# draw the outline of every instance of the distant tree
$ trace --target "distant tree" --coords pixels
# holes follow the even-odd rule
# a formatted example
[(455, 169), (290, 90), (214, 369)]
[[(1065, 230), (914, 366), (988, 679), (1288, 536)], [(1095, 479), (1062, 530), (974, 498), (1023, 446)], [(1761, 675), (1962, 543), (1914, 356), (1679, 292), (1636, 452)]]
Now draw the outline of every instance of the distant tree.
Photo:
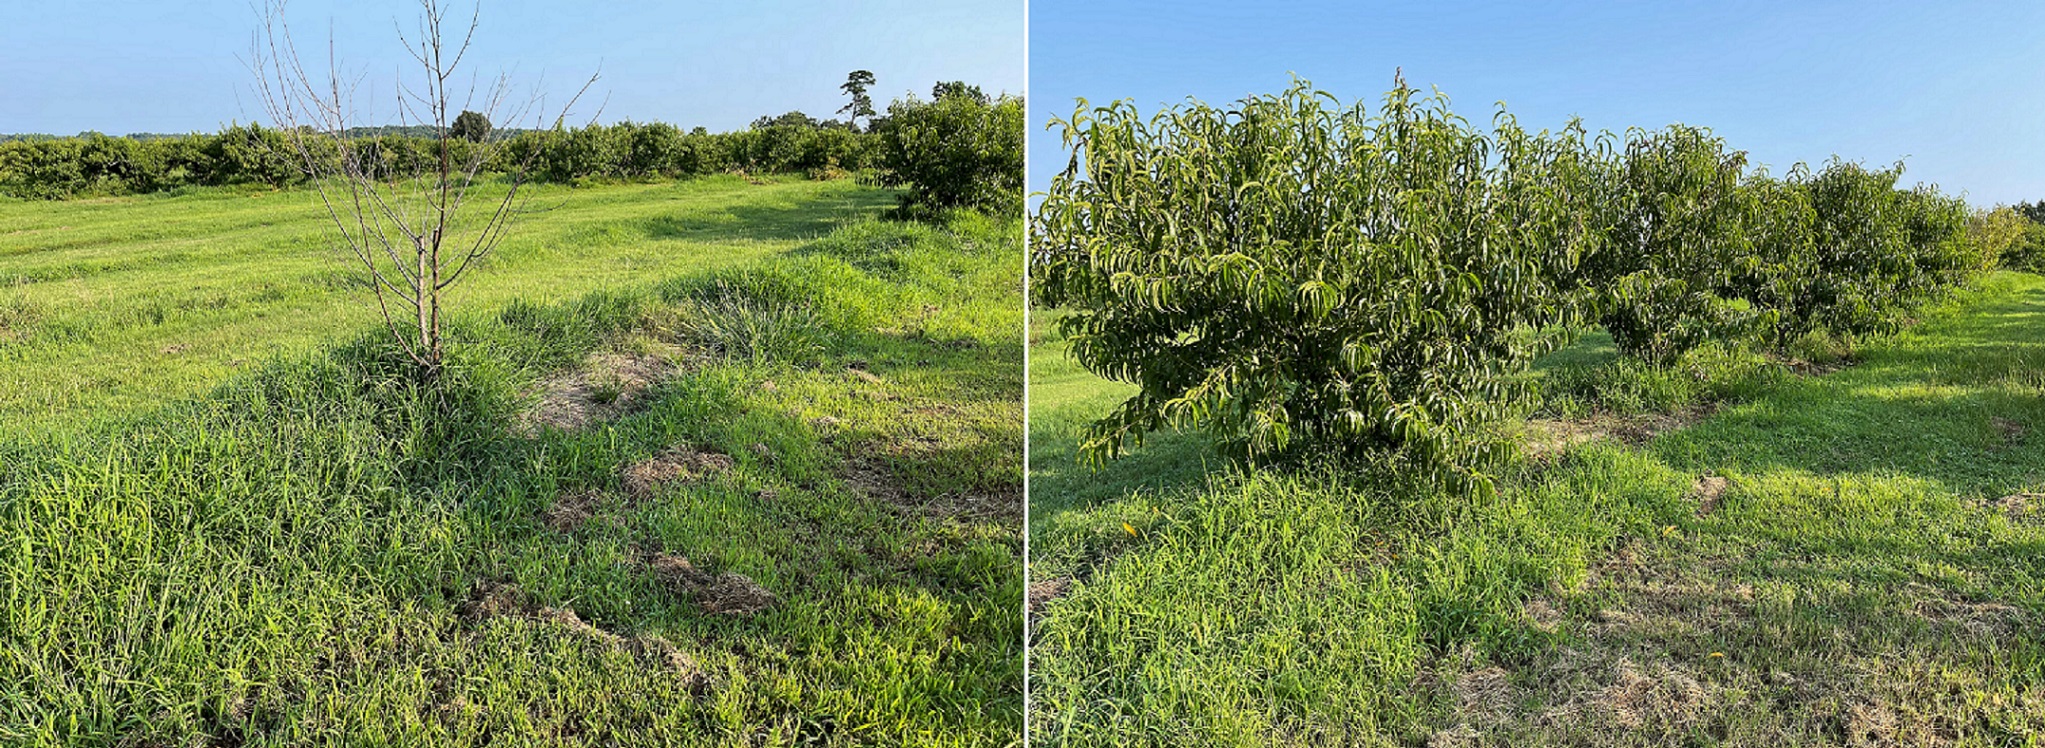
[(962, 81), (944, 81), (934, 85), (932, 91), (933, 100), (939, 101), (956, 96), (964, 96), (983, 106), (991, 103), (990, 99), (978, 86), (966, 84)]
[(2045, 224), (2045, 199), (2034, 202), (2020, 202), (2010, 207), (2020, 214), (2034, 223)]
[(2026, 245), (2027, 234), (2037, 225), (2012, 206), (1999, 206), (1991, 210), (1977, 210), (1969, 218), (1967, 235), (1978, 251), (2006, 267), (2028, 269), (2036, 263), (2035, 249)]
[(2009, 206), (2009, 210), (2025, 220), (2022, 234), (2003, 248), (1999, 264), (2004, 268), (2032, 272), (2045, 273), (2045, 199), (2033, 202), (2022, 202)]
[(488, 135), (492, 128), (492, 124), (486, 115), (470, 110), (463, 110), (454, 121), (451, 128), (451, 136), (473, 142), (482, 142)]
[(876, 113), (867, 90), (876, 83), (875, 75), (868, 70), (855, 70), (849, 74), (845, 83), (839, 88), (851, 98), (849, 103), (840, 109), (837, 113), (848, 114), (847, 119), (856, 129), (859, 118), (864, 117), (871, 119)]
[(818, 126), (818, 121), (800, 111), (792, 111), (776, 116), (762, 116), (751, 123), (751, 129), (757, 130), (775, 126), (790, 126), (806, 128), (814, 128)]

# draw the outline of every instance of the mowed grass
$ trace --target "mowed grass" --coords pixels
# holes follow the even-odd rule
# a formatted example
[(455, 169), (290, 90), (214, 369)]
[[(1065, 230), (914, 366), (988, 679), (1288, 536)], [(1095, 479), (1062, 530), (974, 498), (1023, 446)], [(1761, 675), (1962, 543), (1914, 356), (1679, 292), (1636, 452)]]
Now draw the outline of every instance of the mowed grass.
[[(1475, 502), (1416, 489), (1390, 477), (1316, 471), (1244, 473), (1215, 459), (1197, 435), (1170, 435), (1096, 474), (1073, 463), (1077, 431), (1127, 391), (1079, 371), (1040, 313), (1033, 329), (1031, 459), (1032, 734), (1039, 744), (1656, 745), (2037, 745), (2045, 731), (2045, 436), (2045, 278), (2002, 272), (1905, 333), (1863, 345), (1856, 365), (1819, 376), (1753, 366), (1753, 359), (1719, 351), (1678, 378), (1617, 366), (1591, 335), (1539, 374), (1575, 386), (1603, 377), (1623, 410), (1688, 409), (1717, 398), (1708, 416), (1639, 444), (1601, 437), (1510, 468), (1494, 501)], [(1611, 419), (1561, 397), (1547, 412)]]
[[(100, 414), (132, 415), (173, 399), (200, 394), (233, 372), (276, 355), (302, 353), (353, 335), (377, 319), (362, 272), (336, 237), (314, 192), (217, 188), (162, 195), (52, 202), (0, 200), (0, 431), (64, 429)], [(531, 209), (496, 254), (452, 291), (455, 306), (490, 310), (514, 300), (544, 301), (663, 278), (682, 270), (727, 267), (788, 251), (848, 221), (871, 216), (894, 202), (891, 192), (840, 181), (818, 182), (776, 177), (758, 186), (734, 175), (673, 182), (592, 187), (533, 186)]]
[[(696, 270), (563, 300), (471, 305), (453, 326), (453, 362), (441, 383), (420, 388), (374, 327), (357, 327), (341, 344), (250, 363), (206, 395), (129, 418), (102, 417), (87, 428), (0, 441), (0, 745), (885, 745), (990, 746), (1013, 744), (1021, 730), (1021, 226), (965, 213), (940, 226), (862, 220), (804, 242), (799, 222), (726, 229), (722, 270)], [(715, 185), (605, 188), (624, 216), (674, 210), (693, 226), (686, 197)], [(867, 193), (835, 185), (724, 186), (733, 190), (870, 205)], [(539, 406), (568, 403), (603, 416), (577, 429), (548, 425)], [(507, 288), (545, 286), (543, 262), (525, 282), (510, 279), (516, 248), (493, 277)], [(751, 583), (779, 600), (754, 613), (742, 594)], [(844, 214), (842, 206), (766, 210), (765, 216)], [(572, 253), (550, 261), (564, 276), (585, 272)], [(644, 263), (683, 262), (646, 249)], [(787, 238), (737, 238), (776, 229)]]

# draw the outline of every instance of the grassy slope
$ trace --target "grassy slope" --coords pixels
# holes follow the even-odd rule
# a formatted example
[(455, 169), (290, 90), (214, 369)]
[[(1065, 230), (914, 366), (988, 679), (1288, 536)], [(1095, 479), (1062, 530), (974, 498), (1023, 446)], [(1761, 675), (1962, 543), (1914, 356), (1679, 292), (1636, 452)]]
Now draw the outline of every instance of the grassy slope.
[[(311, 192), (221, 189), (186, 194), (66, 201), (0, 201), (0, 425), (50, 429), (101, 413), (133, 414), (174, 398), (200, 394), (239, 367), (276, 354), (300, 353), (361, 330), (376, 319), (344, 249), (331, 243), (331, 227)], [(559, 299), (697, 268), (726, 266), (788, 251), (849, 218), (872, 215), (892, 203), (891, 193), (849, 183), (783, 180), (759, 187), (737, 177), (714, 177), (673, 183), (582, 188), (539, 186), (531, 206), (544, 211), (526, 218), (491, 261), (454, 291), (457, 306), (493, 309), (513, 299)]]
[[(1032, 587), (1067, 584), (1037, 624), (1032, 656), (1033, 734), (1045, 744), (1261, 744), (1277, 739), (1351, 744), (1642, 745), (2025, 744), (2045, 727), (2045, 536), (2045, 499), (1995, 506), (1997, 499), (2045, 485), (2045, 278), (2002, 273), (1911, 332), (1866, 347), (1862, 364), (1822, 377), (1782, 377), (1697, 424), (1634, 448), (1608, 441), (1580, 445), (1552, 464), (1516, 467), (1497, 500), (1480, 506), (1433, 495), (1401, 500), (1393, 490), (1326, 475), (1241, 475), (1202, 466), (1213, 461), (1197, 437), (1172, 436), (1097, 475), (1072, 466), (1076, 430), (1124, 391), (1080, 372), (1052, 339), (1032, 355)], [(1730, 479), (1717, 508), (1700, 516), (1690, 490), (1707, 473)]]
[[(39, 745), (527, 745), (1004, 745), (1021, 727), (1020, 653), (1021, 232), (1014, 224), (963, 217), (945, 230), (903, 224), (857, 223), (778, 257), (640, 288), (462, 318), (448, 384), (425, 393), (410, 387), (376, 339), (250, 368), (207, 397), (117, 424), (0, 446), (0, 744)], [(632, 414), (579, 431), (526, 434), (514, 426), (536, 382), (580, 365), (593, 350), (669, 355), (684, 369), (640, 398)], [(652, 553), (686, 556), (699, 570), (746, 575), (782, 598), (780, 607), (749, 617), (713, 616), (643, 561)], [(727, 453), (735, 465), (630, 500), (620, 469), (674, 447)], [(560, 523), (550, 504), (593, 490), (593, 516)], [(691, 188), (633, 188), (598, 193), (620, 199)], [(793, 240), (735, 242), (732, 251), (761, 253)]]

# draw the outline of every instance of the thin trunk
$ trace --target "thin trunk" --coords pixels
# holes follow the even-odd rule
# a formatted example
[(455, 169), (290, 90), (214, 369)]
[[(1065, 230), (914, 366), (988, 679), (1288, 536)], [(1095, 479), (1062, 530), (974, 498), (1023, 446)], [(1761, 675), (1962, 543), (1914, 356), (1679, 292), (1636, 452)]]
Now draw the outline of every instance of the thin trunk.
[[(430, 373), (437, 359), (437, 341), (431, 321), (432, 315), (431, 310), (437, 306), (437, 298), (431, 286), (422, 284), (418, 287), (417, 296), (419, 303), (417, 307), (418, 325), (421, 354), (418, 362), (430, 378)], [(417, 273), (416, 278), (425, 279), (427, 272), (429, 251), (424, 242), (434, 240), (422, 237), (421, 241), (416, 243)]]

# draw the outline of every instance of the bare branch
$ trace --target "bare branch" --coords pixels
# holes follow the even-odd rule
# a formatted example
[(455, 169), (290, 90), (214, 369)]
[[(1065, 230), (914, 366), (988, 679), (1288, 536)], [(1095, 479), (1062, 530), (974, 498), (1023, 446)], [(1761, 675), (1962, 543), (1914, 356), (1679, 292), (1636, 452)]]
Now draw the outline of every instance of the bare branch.
[[(315, 76), (305, 65), (285, 17), (285, 0), (263, 0), (256, 8), (262, 19), (247, 62), (266, 115), (291, 151), (289, 163), (304, 176), (346, 251), (365, 278), (387, 330), (426, 377), (439, 369), (442, 353), (443, 294), (505, 240), (517, 216), (528, 212), (532, 193), (524, 188), (539, 149), (527, 149), (514, 164), (501, 161), (516, 139), (486, 136), (471, 142), (452, 136), (451, 112), (479, 105), (486, 120), (517, 123), (547, 106), (538, 86), (522, 100), (514, 100), (509, 75), (499, 74), (485, 86), (481, 77), (469, 72), (466, 87), (458, 82), (480, 24), (480, 7), (474, 7), (456, 44), (446, 36), (446, 9), (440, 0), (422, 0), (414, 33), (394, 21), (397, 37), (415, 64), (391, 81), (392, 112), (400, 125), (431, 127), (430, 154), (353, 128), (365, 75), (345, 75), (329, 28), (325, 76)], [(506, 171), (504, 192), (480, 221), (464, 218), (487, 170), (501, 164)], [(600, 77), (593, 74), (554, 115), (550, 125), (558, 130)]]

